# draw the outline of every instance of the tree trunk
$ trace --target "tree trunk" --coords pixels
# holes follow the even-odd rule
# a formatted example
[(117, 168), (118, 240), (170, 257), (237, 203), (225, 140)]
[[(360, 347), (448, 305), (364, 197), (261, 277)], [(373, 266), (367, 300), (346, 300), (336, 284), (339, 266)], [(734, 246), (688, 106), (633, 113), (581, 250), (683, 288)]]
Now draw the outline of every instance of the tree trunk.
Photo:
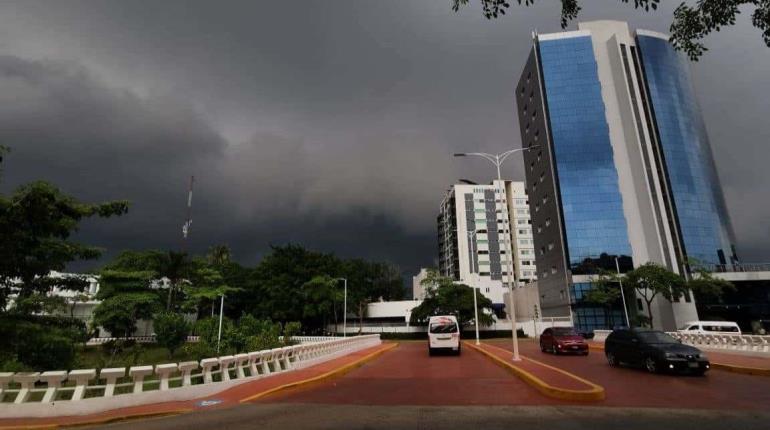
[(654, 329), (653, 319), (652, 312), (651, 308), (652, 298), (648, 301), (645, 298), (645, 300), (647, 304), (647, 309), (650, 327), (652, 329)]
[(362, 333), (362, 327), (364, 315), (363, 312), (363, 302), (359, 302), (359, 335), (363, 334)]

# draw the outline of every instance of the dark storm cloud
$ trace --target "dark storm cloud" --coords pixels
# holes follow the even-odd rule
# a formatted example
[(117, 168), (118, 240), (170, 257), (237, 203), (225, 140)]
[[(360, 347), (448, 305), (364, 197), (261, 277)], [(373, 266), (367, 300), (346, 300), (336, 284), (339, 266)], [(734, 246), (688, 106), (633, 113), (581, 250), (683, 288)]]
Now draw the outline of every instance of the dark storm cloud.
[[(558, 31), (558, 1), (531, 8), (513, 7), (513, 15), (497, 21), (485, 21), (476, 4), (455, 15), (445, 1), (427, 2), (257, 2), (27, 1), (0, 3), (0, 141), (14, 148), (4, 167), (3, 188), (38, 178), (48, 179), (86, 200), (126, 198), (134, 202), (130, 214), (122, 219), (87, 223), (81, 237), (110, 249), (179, 246), (189, 174), (196, 174), (192, 247), (197, 251), (215, 243), (230, 243), (242, 261), (252, 263), (272, 243), (295, 241), (324, 250), (395, 261), (410, 271), (435, 259), (435, 213), (446, 186), (461, 176), (486, 182), (494, 172), (480, 161), (453, 162), (450, 152), (472, 149), (496, 151), (520, 145), (512, 88), (529, 51), (531, 31)], [(713, 50), (692, 70), (738, 238), (739, 250), (747, 260), (769, 260), (766, 189), (770, 179), (765, 166), (770, 159), (770, 128), (763, 118), (770, 109), (769, 52), (744, 18), (738, 26), (708, 40)], [(612, 0), (585, 2), (581, 19), (625, 19), (635, 26), (666, 32), (673, 4), (654, 14), (645, 14)], [(518, 160), (505, 168), (506, 177), (523, 178)]]

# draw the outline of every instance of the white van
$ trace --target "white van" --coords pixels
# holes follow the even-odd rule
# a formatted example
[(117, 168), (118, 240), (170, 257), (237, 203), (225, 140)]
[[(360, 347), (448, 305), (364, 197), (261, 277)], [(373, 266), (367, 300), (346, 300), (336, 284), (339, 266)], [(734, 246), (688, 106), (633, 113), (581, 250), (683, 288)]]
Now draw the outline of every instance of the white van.
[(698, 334), (730, 334), (741, 335), (742, 333), (737, 323), (726, 321), (693, 321), (685, 323), (678, 331), (681, 333)]
[(428, 325), (429, 355), (433, 355), (438, 350), (453, 351), (456, 355), (460, 355), (461, 350), (459, 325), (455, 316), (447, 315), (449, 316), (436, 316), (430, 317)]

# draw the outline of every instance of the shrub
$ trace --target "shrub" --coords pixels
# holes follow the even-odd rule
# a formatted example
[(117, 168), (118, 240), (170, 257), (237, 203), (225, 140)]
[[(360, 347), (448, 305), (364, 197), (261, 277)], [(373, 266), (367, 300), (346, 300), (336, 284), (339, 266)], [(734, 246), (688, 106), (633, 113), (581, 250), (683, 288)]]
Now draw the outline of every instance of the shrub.
[(71, 339), (58, 333), (39, 330), (40, 331), (30, 330), (24, 337), (18, 348), (18, 357), (25, 364), (37, 370), (56, 370), (71, 369), (75, 358), (75, 350)]
[(185, 343), (190, 327), (189, 323), (185, 319), (183, 315), (171, 312), (163, 312), (155, 315), (153, 321), (153, 326), (155, 334), (155, 338), (158, 345), (165, 347), (168, 351), (171, 357), (177, 349)]
[(300, 332), (301, 328), (301, 322), (289, 322), (285, 324), (284, 329), (284, 344), (289, 345), (293, 343), (292, 338)]

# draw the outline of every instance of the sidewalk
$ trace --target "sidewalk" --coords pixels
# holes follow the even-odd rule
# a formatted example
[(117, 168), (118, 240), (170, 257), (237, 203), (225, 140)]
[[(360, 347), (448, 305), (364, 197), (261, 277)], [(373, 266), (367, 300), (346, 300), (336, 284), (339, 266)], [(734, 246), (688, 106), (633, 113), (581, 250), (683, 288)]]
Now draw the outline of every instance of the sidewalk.
[(25, 419), (21, 418), (7, 419), (0, 418), (0, 430), (6, 430), (16, 428), (54, 428), (60, 426), (69, 426), (107, 423), (131, 418), (173, 415), (204, 409), (223, 408), (229, 407), (283, 390), (293, 388), (336, 376), (365, 363), (397, 345), (393, 343), (384, 343), (377, 346), (359, 351), (306, 368), (274, 375), (238, 385), (206, 398), (191, 400), (150, 404), (127, 408), (115, 409), (97, 414)]
[(493, 359), (496, 363), (509, 369), (525, 382), (547, 396), (553, 398), (575, 401), (600, 401), (605, 399), (605, 392), (603, 387), (564, 370), (521, 355), (521, 361), (512, 361), (512, 353), (505, 349), (483, 342), (478, 346), (471, 342), (466, 342), (467, 346), (475, 349)]

